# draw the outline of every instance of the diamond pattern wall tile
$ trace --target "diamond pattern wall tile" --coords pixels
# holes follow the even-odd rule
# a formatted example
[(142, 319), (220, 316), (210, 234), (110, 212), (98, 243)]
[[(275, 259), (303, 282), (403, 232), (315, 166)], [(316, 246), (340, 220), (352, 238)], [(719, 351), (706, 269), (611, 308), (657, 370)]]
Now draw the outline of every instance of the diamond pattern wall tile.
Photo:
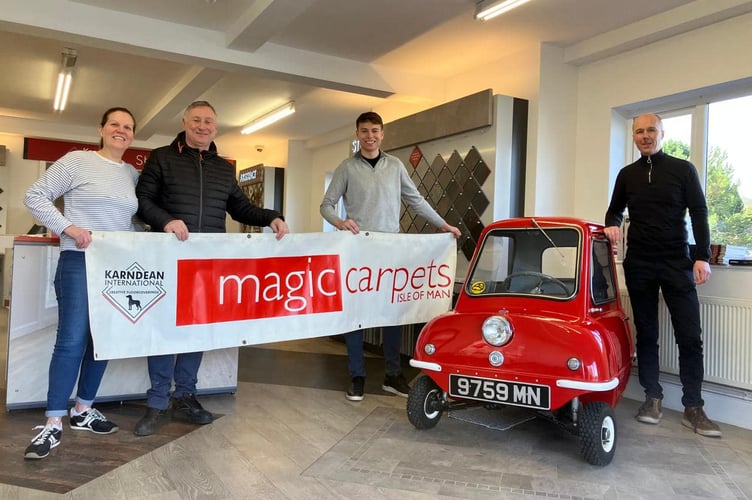
[(437, 206), (444, 194), (444, 191), (442, 187), (439, 183), (435, 183), (431, 189), (429, 195), (429, 200), (433, 207), (438, 207)]
[(472, 169), (476, 163), (482, 159), (480, 153), (475, 146), (472, 146), (466, 155), (464, 162), (468, 166)]
[(460, 187), (454, 179), (451, 179), (449, 183), (446, 187), (446, 194), (453, 206), (455, 204), (456, 200), (459, 195), (461, 191)]
[(479, 214), (483, 214), (490, 203), (490, 202), (482, 190), (478, 190), (475, 195), (472, 199), (471, 204), (472, 208)]
[(463, 219), (469, 232), (476, 243), (479, 239), (484, 226), (480, 219), (480, 215), (473, 209), (471, 208), (464, 214)]
[(422, 177), (418, 174), (417, 169), (410, 174), (410, 177), (413, 182), (416, 186), (422, 181)]
[(453, 176), (456, 176), (459, 167), (463, 165), (463, 161), (462, 158), (456, 150), (451, 153), (449, 160), (446, 163), (446, 165)]
[(439, 215), (446, 214), (452, 206), (452, 203), (448, 197), (444, 195), (435, 207)]
[(476, 193), (482, 190), (480, 186), (477, 182), (474, 177), (470, 176), (462, 185), (463, 192)]
[(431, 167), (428, 163), (426, 158), (423, 157), (414, 170), (417, 174), (419, 178), (424, 178), (427, 173), (431, 171)]
[(448, 224), (455, 226), (459, 226), (458, 225), (461, 221), (460, 215), (457, 212), (454, 208), (450, 208), (448, 212), (444, 217)]
[(440, 185), (445, 189), (449, 186), (450, 183), (453, 179), (453, 175), (445, 164), (440, 170), (438, 176), (438, 180)]
[(479, 185), (483, 185), (492, 171), (490, 169), (485, 162), (481, 159), (475, 164), (472, 170), (473, 176), (477, 181)]
[[(481, 217), (491, 203), (484, 192), (483, 185), (491, 173), (476, 147), (471, 147), (463, 159), (458, 151), (453, 151), (446, 162), (440, 154), (429, 164), (425, 156), (420, 159), (409, 174), (421, 194), (449, 224), (459, 228), (462, 234), (457, 243), (458, 248), (467, 259), (471, 258), (483, 228)], [(417, 233), (433, 233), (437, 230), (422, 217), (411, 213), (405, 206), (399, 221), (402, 232)]]
[(458, 207), (469, 207), (474, 194), (475, 193), (463, 191), (459, 193), (454, 205)]
[(430, 190), (436, 182), (437, 180), (437, 176), (432, 171), (428, 170), (422, 178), (422, 181), (426, 187)]
[(431, 162), (430, 169), (428, 169), (434, 173), (434, 174), (438, 175), (438, 174), (446, 164), (442, 156), (437, 154), (433, 161)]
[(428, 225), (426, 219), (421, 216), (417, 215), (419, 216), (416, 216), (413, 222), (413, 227), (415, 228), (415, 232), (419, 233), (423, 233), (425, 229), (426, 225)]
[(455, 174), (455, 180), (460, 186), (464, 186), (469, 178), (471, 177), (471, 173), (468, 169), (464, 163), (459, 165)]

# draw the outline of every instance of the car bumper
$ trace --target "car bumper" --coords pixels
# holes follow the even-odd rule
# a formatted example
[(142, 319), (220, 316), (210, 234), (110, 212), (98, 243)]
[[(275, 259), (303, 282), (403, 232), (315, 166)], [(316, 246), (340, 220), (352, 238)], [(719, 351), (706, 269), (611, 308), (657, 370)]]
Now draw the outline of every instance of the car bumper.
[[(559, 388), (590, 392), (604, 392), (614, 390), (619, 384), (619, 377), (603, 382), (592, 382), (567, 379), (555, 379), (555, 385)], [(427, 371), (436, 372), (443, 372), (443, 367), (439, 363), (429, 362), (412, 359), (408, 362), (412, 367)]]

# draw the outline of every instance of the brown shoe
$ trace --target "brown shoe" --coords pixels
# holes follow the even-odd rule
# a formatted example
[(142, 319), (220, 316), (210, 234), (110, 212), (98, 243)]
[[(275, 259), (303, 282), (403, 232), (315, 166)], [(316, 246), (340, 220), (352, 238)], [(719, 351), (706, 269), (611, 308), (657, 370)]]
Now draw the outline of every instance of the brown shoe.
[(663, 415), (662, 412), (662, 404), (659, 398), (646, 397), (645, 402), (641, 405), (635, 418), (642, 423), (654, 424), (658, 424)]
[(686, 407), (683, 415), (682, 424), (687, 427), (694, 430), (694, 432), (707, 437), (721, 437), (722, 433), (718, 425), (711, 421), (706, 415), (702, 407)]

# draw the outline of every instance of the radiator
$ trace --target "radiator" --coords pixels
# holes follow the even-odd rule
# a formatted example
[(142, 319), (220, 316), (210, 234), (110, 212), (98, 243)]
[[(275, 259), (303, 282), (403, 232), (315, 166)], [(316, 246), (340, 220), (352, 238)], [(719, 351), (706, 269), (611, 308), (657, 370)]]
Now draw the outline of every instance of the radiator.
[[(752, 323), (752, 305), (747, 301), (739, 301), (709, 297), (700, 297), (700, 310), (704, 351), (705, 381), (748, 390), (752, 389)], [(661, 372), (679, 375), (678, 349), (675, 342), (668, 310), (662, 300), (659, 309), (659, 330), (660, 362)], [(626, 291), (621, 291), (622, 304), (628, 315), (632, 315), (630, 299)], [(633, 322), (629, 324), (634, 329)]]

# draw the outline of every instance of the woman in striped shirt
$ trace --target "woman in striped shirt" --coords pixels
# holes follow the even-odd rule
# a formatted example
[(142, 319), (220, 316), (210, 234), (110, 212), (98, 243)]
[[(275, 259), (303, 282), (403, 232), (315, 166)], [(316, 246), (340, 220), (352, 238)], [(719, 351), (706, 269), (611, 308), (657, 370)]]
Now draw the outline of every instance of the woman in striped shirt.
[[(99, 128), (101, 138), (99, 151), (71, 151), (55, 162), (27, 191), (24, 202), (32, 215), (60, 237), (60, 254), (54, 283), (58, 304), (58, 325), (56, 341), (50, 363), (46, 416), (47, 421), (25, 451), (25, 459), (43, 459), (61, 442), (62, 418), (68, 414), (68, 401), (78, 378), (75, 406), (70, 409), (70, 429), (85, 430), (99, 434), (109, 434), (118, 430), (118, 426), (110, 421), (92, 406), (107, 364), (107, 360), (95, 360), (89, 323), (84, 252), (92, 240), (91, 231), (132, 231), (137, 205), (135, 190), (138, 174), (133, 166), (122, 161), (122, 157), (132, 142), (136, 126), (132, 113), (124, 108), (115, 106), (104, 113)], [(62, 196), (65, 208), (62, 213), (55, 207), (54, 201)]]

